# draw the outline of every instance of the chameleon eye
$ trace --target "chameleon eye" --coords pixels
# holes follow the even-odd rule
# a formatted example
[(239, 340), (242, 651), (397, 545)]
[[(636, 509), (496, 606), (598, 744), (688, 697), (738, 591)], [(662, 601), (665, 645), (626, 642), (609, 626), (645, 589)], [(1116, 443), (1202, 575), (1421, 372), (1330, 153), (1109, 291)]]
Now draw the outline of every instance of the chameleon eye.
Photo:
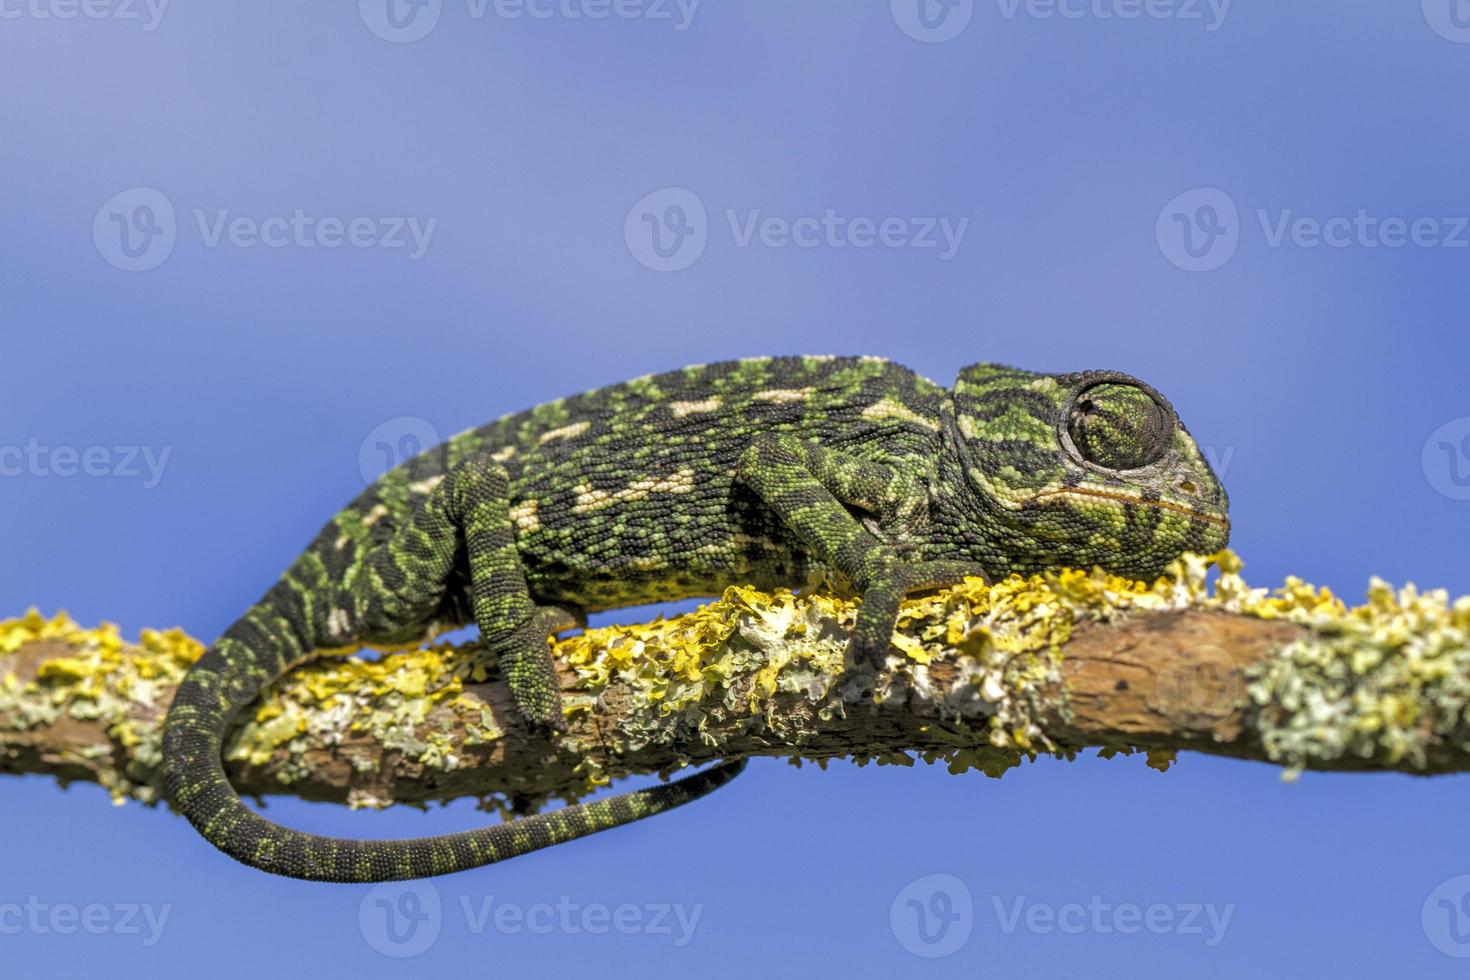
[(1150, 465), (1162, 457), (1170, 442), (1171, 416), (1148, 391), (1135, 385), (1109, 382), (1095, 385), (1081, 392), (1074, 402), (1068, 422), (1068, 431), (1077, 450), (1086, 461), (1109, 470), (1132, 470)]

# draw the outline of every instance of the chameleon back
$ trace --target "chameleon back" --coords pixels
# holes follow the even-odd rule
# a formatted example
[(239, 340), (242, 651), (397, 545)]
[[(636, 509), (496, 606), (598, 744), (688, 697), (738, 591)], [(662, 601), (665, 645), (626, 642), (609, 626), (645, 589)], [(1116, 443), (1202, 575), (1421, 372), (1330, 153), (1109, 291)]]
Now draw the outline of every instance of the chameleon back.
[(538, 599), (566, 603), (590, 610), (715, 594), (731, 583), (746, 582), (764, 587), (801, 584), (815, 566), (781, 522), (736, 477), (737, 460), (757, 433), (784, 432), (860, 457), (919, 472), (932, 463), (939, 445), (940, 414), (947, 390), (901, 366), (879, 358), (785, 357), (722, 362), (653, 375), (550, 402), (461, 434), (389, 474), (349, 507), (349, 513), (366, 514), (387, 507), (372, 537), (384, 541), (448, 467), (475, 452), (489, 453), (510, 475), (511, 514), (528, 584)]

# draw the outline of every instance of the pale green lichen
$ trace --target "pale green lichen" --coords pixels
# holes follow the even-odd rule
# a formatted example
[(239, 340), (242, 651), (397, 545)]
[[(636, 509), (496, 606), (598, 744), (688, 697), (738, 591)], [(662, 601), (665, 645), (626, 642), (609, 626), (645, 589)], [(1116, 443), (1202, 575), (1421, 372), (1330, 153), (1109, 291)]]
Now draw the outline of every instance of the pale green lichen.
[(1352, 757), (1424, 769), (1431, 743), (1470, 752), (1470, 597), (1452, 601), (1444, 590), (1421, 593), (1411, 585), (1397, 591), (1375, 577), (1366, 604), (1351, 610), (1328, 593), (1291, 579), (1281, 593), (1255, 611), (1300, 623), (1313, 631), (1307, 638), (1287, 645), (1277, 657), (1257, 665), (1250, 675), (1249, 693), (1255, 727), (1270, 758), (1287, 765), (1290, 778), (1309, 765)]

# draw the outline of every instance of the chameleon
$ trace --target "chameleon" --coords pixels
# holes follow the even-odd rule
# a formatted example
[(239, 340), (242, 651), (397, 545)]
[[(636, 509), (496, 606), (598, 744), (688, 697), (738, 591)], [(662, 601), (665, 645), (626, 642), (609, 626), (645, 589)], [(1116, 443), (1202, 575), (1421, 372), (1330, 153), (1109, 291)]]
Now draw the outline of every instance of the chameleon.
[(798, 587), (816, 575), (831, 576), (860, 599), (844, 669), (874, 671), (884, 663), (903, 598), (979, 576), (990, 582), (1070, 565), (1150, 579), (1182, 553), (1220, 551), (1229, 536), (1228, 497), (1203, 452), (1159, 391), (1121, 372), (1037, 373), (991, 363), (969, 365), (949, 389), (884, 358), (811, 356), (760, 358), (692, 366), (552, 401), (460, 434), (385, 473), (331, 519), (276, 583), (192, 665), (178, 688), (164, 725), (163, 755), (167, 798), (210, 843), (251, 867), (304, 880), (367, 882), (428, 877), (482, 866), (656, 814), (704, 796), (734, 778), (745, 760), (727, 760), (678, 780), (456, 834), (400, 840), (349, 840), (310, 835), (276, 825), (244, 804), (225, 775), (221, 748), (234, 717), (282, 675), (324, 651), (421, 641), (441, 630), (476, 624), (528, 737), (553, 737), (564, 724), (550, 639), (597, 610), (717, 594), (731, 584)]

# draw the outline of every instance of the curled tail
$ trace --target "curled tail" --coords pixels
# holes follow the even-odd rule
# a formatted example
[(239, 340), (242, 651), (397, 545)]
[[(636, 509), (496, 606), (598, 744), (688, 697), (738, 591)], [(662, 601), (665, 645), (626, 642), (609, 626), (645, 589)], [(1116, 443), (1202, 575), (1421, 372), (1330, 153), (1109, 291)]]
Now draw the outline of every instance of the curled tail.
[(273, 681), (313, 655), (307, 616), (287, 613), (300, 599), (280, 586), (236, 624), (194, 665), (179, 687), (165, 723), (163, 753), (168, 800), (215, 846), (242, 862), (265, 871), (299, 879), (341, 882), (372, 882), (430, 877), (482, 866), (669, 810), (718, 789), (741, 771), (745, 761), (727, 762), (672, 782), (476, 830), (440, 836), (394, 840), (352, 840), (311, 835), (275, 825), (246, 806), (227, 779), (222, 760), (223, 740), (236, 713), (255, 700)]

